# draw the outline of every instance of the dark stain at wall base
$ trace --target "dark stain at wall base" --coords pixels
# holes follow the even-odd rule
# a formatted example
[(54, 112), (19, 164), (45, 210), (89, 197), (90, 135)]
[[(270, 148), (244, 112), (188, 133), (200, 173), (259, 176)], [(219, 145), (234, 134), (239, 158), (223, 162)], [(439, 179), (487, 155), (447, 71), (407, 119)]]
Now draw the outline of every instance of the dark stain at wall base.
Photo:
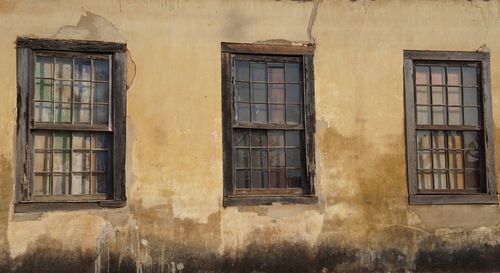
[[(230, 254), (220, 255), (216, 252), (212, 252), (194, 249), (189, 246), (178, 244), (167, 246), (163, 251), (168, 251), (164, 259), (158, 259), (162, 249), (150, 249), (150, 262), (141, 264), (137, 263), (130, 252), (116, 251), (102, 256), (100, 265), (96, 266), (97, 255), (92, 251), (79, 249), (63, 250), (62, 244), (49, 238), (45, 247), (38, 243), (38, 247), (32, 248), (23, 255), (12, 260), (6, 260), (0, 261), (0, 272), (25, 273), (93, 273), (126, 273), (139, 272), (158, 273), (177, 272), (188, 273), (192, 272), (217, 273), (229, 272), (234, 273), (295, 273), (356, 272), (498, 272), (500, 268), (500, 246), (480, 245), (451, 249), (441, 245), (429, 250), (418, 250), (414, 264), (408, 264), (409, 259), (403, 252), (397, 249), (385, 249), (381, 251), (367, 251), (354, 248), (333, 246), (333, 243), (326, 243), (318, 247), (311, 247), (305, 243), (297, 243), (283, 242), (278, 244), (266, 245), (252, 244), (240, 252)], [(173, 270), (172, 261), (183, 263), (183, 271)]]

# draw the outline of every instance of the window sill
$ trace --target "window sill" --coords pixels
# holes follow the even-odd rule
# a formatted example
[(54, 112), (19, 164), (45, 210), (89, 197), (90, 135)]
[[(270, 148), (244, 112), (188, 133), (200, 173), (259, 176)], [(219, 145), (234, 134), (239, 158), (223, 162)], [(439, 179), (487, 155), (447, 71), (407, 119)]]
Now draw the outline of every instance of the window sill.
[(224, 197), (223, 203), (224, 207), (233, 206), (241, 206), (264, 205), (272, 205), (273, 203), (286, 204), (317, 204), (318, 200), (317, 196), (312, 195), (290, 196), (250, 196), (232, 195)]
[(476, 194), (466, 195), (463, 194), (459, 195), (410, 195), (409, 200), (410, 205), (421, 205), (454, 204), (498, 204), (498, 199), (496, 195)]
[(90, 209), (113, 208), (120, 208), (126, 206), (126, 201), (116, 200), (105, 200), (107, 201), (81, 202), (26, 202), (18, 203), (14, 205), (14, 213), (44, 212), (51, 211), (68, 211)]

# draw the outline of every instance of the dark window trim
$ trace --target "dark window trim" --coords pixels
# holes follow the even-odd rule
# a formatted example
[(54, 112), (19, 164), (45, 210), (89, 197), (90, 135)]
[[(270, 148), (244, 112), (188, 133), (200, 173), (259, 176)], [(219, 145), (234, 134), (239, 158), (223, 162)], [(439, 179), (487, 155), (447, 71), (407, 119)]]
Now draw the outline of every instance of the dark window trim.
[[(223, 196), (224, 196), (223, 203), (224, 207), (228, 206), (251, 205), (270, 205), (273, 203), (292, 204), (308, 204), (317, 203), (317, 198), (315, 195), (315, 159), (314, 155), (315, 147), (315, 127), (316, 123), (315, 119), (314, 96), (314, 67), (313, 60), (314, 46), (264, 45), (258, 44), (221, 43), (222, 108), (223, 148), (223, 179), (224, 183)], [(253, 54), (258, 55), (263, 58), (274, 58), (271, 56), (288, 56), (302, 58), (305, 88), (304, 93), (304, 124), (306, 159), (306, 172), (308, 179), (308, 186), (305, 190), (305, 194), (299, 195), (262, 195), (258, 196), (252, 195), (236, 195), (232, 177), (233, 151), (232, 142), (234, 125), (232, 119), (233, 113), (232, 98), (233, 94), (232, 85), (232, 60), (236, 54)]]
[[(122, 207), (126, 205), (125, 181), (126, 115), (126, 44), (95, 41), (38, 39), (20, 37), (16, 40), (17, 56), (17, 116), (16, 139), (16, 194), (14, 212), (21, 212), (80, 209), (89, 208), (93, 206), (100, 207)], [(113, 180), (113, 196), (106, 200), (90, 200), (83, 198), (73, 197), (65, 198), (68, 200), (49, 202), (36, 202), (31, 198), (30, 189), (31, 185), (30, 174), (32, 167), (32, 160), (31, 151), (33, 150), (30, 129), (33, 122), (29, 112), (34, 78), (33, 71), (35, 51), (37, 52), (51, 50), (68, 52), (68, 54), (95, 53), (112, 55), (112, 95), (113, 107), (112, 111), (113, 131), (113, 162), (112, 166)]]
[[(498, 204), (495, 176), (495, 152), (492, 113), (492, 104), (490, 74), (490, 54), (486, 52), (429, 51), (419, 50), (404, 50), (404, 73), (405, 107), (406, 143), (407, 168), (409, 199), (409, 204)], [(418, 194), (417, 190), (416, 157), (416, 128), (415, 119), (414, 82), (414, 61), (473, 61), (480, 62), (481, 66), (482, 88), (482, 111), (483, 109), (482, 121), (484, 133), (483, 137), (485, 162), (486, 191), (481, 194)]]

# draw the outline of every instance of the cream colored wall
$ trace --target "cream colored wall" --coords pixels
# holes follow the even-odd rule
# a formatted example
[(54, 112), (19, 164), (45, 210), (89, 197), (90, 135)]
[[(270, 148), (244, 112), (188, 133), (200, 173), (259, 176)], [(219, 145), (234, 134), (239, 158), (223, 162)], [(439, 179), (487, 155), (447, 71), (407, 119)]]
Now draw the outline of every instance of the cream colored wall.
[[(196, 249), (208, 249), (220, 254), (240, 250), (253, 243), (265, 245), (281, 241), (304, 242), (313, 246), (327, 243), (359, 249), (370, 253), (386, 248), (399, 249), (412, 260), (421, 242), (428, 238), (438, 238), (457, 246), (483, 238), (498, 239), (495, 234), (500, 213), (495, 205), (425, 206), (408, 206), (405, 155), (403, 87), (403, 49), (474, 51), (484, 44), (491, 52), (493, 111), (495, 126), (500, 117), (499, 77), (500, 73), (500, 7), (498, 1), (271, 1), (177, 0), (151, 1), (104, 1), (92, 0), (70, 1), (12, 1), (0, 0), (0, 131), (0, 253), (15, 258), (50, 239), (61, 243), (56, 246), (68, 249), (81, 247), (98, 251), (103, 238), (125, 236), (131, 240), (116, 245), (117, 250), (144, 248), (143, 254), (136, 259), (148, 264), (148, 246), (134, 243), (138, 238), (153, 242), (175, 242)], [(127, 208), (17, 215), (13, 214), (16, 107), (15, 41), (17, 36), (69, 38), (126, 42), (137, 73), (127, 95)], [(281, 43), (299, 44), (316, 40), (315, 83), (317, 125), (316, 146), (318, 205), (279, 205), (252, 207), (222, 207), (222, 164), (220, 42), (263, 42), (282, 38)], [(319, 3), (315, 20), (313, 9)], [(500, 147), (498, 136), (495, 145)]]

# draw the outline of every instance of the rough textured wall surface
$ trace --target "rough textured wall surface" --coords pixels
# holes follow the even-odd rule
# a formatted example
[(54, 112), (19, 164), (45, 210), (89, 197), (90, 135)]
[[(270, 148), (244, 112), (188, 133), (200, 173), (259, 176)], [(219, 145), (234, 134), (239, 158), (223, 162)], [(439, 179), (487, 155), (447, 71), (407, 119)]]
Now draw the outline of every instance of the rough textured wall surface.
[[(308, 1), (140, 0), (18, 1), (0, 0), (0, 131), (0, 237), (0, 272), (289, 272), (500, 271), (500, 212), (497, 205), (432, 205), (409, 206), (406, 179), (403, 94), (403, 49), (474, 51), (484, 44), (491, 52), (493, 121), (500, 121), (500, 82), (500, 5), (498, 1)], [(129, 49), (127, 137), (127, 204), (126, 208), (13, 214), (14, 195), (16, 103), (15, 42), (17, 36), (126, 42)], [(315, 85), (317, 125), (316, 146), (318, 205), (282, 205), (222, 208), (222, 156), (220, 42), (295, 44), (315, 42)], [(496, 127), (496, 146), (500, 147), (500, 128)]]

